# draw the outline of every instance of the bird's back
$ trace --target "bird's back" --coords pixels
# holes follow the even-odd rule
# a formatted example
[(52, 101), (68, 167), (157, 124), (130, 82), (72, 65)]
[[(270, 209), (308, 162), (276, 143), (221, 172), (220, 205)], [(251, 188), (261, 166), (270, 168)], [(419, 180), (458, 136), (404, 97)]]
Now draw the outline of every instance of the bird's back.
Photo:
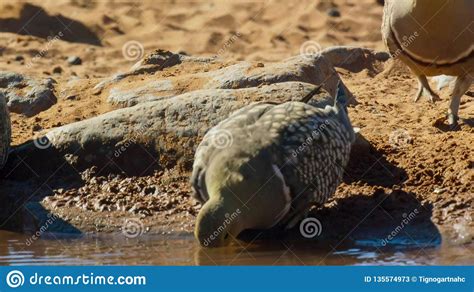
[[(291, 191), (292, 202), (292, 210), (287, 217), (288, 221), (296, 214), (304, 215), (303, 211), (313, 204), (323, 204), (335, 191), (341, 180), (350, 155), (351, 146), (354, 139), (354, 132), (348, 119), (341, 119), (342, 114), (347, 116), (346, 112), (335, 113), (331, 107), (324, 109), (317, 108), (301, 103), (289, 103), (274, 108), (265, 113), (257, 123), (257, 127), (261, 129), (262, 133), (267, 132), (271, 137), (271, 143), (269, 147), (272, 153), (276, 153), (274, 160)], [(285, 121), (280, 122), (281, 118)]]

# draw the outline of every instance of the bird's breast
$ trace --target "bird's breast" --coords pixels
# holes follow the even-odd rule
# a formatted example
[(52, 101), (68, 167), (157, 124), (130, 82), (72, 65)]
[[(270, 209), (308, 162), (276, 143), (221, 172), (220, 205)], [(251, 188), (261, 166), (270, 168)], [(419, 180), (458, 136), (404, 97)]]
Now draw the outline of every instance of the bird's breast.
[(441, 65), (455, 63), (472, 55), (474, 48), (474, 1), (468, 0), (440, 1), (441, 0), (397, 0), (390, 3), (387, 11), (390, 13), (390, 26), (393, 33), (399, 46), (413, 58), (419, 61)]

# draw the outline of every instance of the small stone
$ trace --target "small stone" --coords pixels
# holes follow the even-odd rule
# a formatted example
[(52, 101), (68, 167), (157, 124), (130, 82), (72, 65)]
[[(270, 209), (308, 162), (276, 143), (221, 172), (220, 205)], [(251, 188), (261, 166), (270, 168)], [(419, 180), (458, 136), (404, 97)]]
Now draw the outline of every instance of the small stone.
[(24, 61), (24, 57), (20, 55), (18, 55), (15, 57), (15, 61)]
[(42, 127), (40, 125), (36, 124), (35, 124), (32, 129), (34, 132), (41, 130), (42, 130)]
[(341, 15), (340, 11), (336, 8), (330, 8), (329, 10), (328, 8), (327, 14), (332, 17), (340, 17)]
[(56, 66), (57, 67), (54, 67), (52, 72), (54, 73), (52, 74), (60, 74), (64, 71), (63, 70), (60, 66)]
[(67, 62), (71, 65), (81, 65), (82, 63), (82, 61), (80, 57), (76, 56), (70, 56), (69, 58), (68, 56)]
[(144, 188), (142, 192), (143, 195), (148, 196), (146, 195), (157, 196), (159, 193), (159, 189), (155, 186), (148, 186)]
[(444, 189), (440, 188), (435, 188), (433, 192), (436, 194), (442, 194), (444, 191)]

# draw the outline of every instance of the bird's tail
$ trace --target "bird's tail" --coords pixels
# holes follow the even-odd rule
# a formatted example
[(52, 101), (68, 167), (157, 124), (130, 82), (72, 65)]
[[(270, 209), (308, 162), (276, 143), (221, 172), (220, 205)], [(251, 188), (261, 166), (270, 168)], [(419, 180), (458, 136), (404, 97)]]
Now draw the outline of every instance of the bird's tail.
[(303, 103), (308, 103), (314, 96), (316, 94), (321, 90), (322, 86), (323, 85), (320, 85), (318, 86), (312, 90), (304, 97), (299, 101)]
[(349, 98), (348, 98), (343, 85), (340, 80), (337, 85), (337, 90), (335, 98), (334, 105), (333, 109), (337, 116), (339, 120), (349, 132), (350, 138), (351, 143), (354, 143), (355, 139), (355, 131), (351, 123), (348, 113), (347, 106), (349, 102)]
[(338, 81), (337, 86), (337, 91), (336, 91), (334, 107), (339, 108), (346, 108), (349, 101), (344, 89), (344, 86), (343, 86), (341, 81)]

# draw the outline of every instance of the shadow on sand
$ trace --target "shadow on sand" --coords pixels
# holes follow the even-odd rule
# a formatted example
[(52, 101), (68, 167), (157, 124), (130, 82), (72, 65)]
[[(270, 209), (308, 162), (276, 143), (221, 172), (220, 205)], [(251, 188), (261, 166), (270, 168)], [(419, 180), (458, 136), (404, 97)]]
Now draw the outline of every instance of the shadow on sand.
[[(278, 241), (286, 246), (291, 245), (295, 248), (310, 249), (317, 251), (361, 246), (379, 249), (418, 248), (433, 247), (441, 245), (441, 234), (431, 219), (432, 215), (432, 204), (422, 203), (416, 198), (416, 194), (403, 190), (402, 183), (408, 178), (405, 171), (386, 160), (385, 156), (374, 148), (368, 142), (354, 150), (344, 178), (344, 183), (359, 185), (363, 191), (346, 197), (337, 197), (323, 207), (312, 208), (307, 217), (315, 218), (320, 222), (320, 226), (314, 225), (305, 231), (315, 235), (310, 238), (303, 237), (300, 224), (290, 231), (272, 230), (264, 232), (256, 231), (246, 231), (239, 238), (248, 243), (258, 243), (263, 240)], [(392, 189), (385, 192), (384, 188)]]
[(77, 43), (82, 43), (100, 46), (101, 44), (100, 40), (93, 31), (83, 24), (70, 18), (60, 15), (48, 15), (47, 12), (40, 7), (27, 3), (25, 3), (21, 8), (18, 18), (6, 18), (0, 19), (0, 32), (6, 32), (15, 33), (23, 35), (30, 35), (50, 40), (56, 37), (57, 38), (65, 41)]

